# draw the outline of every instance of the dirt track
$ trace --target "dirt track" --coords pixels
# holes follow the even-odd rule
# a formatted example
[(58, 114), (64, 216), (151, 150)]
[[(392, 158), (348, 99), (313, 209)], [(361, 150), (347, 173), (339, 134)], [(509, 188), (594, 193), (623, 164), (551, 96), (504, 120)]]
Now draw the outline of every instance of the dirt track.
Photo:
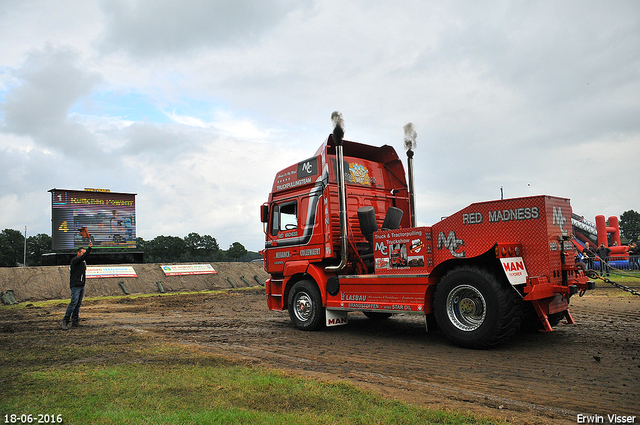
[[(213, 352), (316, 378), (348, 380), (379, 393), (424, 406), (461, 410), (505, 418), (517, 423), (576, 423), (577, 415), (635, 415), (640, 424), (640, 297), (613, 297), (589, 296), (572, 298), (572, 313), (578, 324), (574, 326), (561, 323), (553, 333), (518, 334), (511, 342), (499, 348), (485, 351), (462, 349), (450, 344), (441, 334), (425, 332), (424, 316), (397, 316), (382, 322), (371, 321), (358, 312), (349, 314), (349, 325), (316, 332), (303, 332), (294, 328), (286, 312), (267, 311), (263, 287), (216, 294), (202, 294), (86, 302), (81, 313), (89, 327), (55, 332), (58, 338), (85, 340), (92, 333), (110, 333), (116, 338), (113, 328), (128, 328), (157, 338), (188, 344), (196, 344)], [(67, 305), (59, 304), (46, 309), (28, 309), (0, 316), (0, 332), (29, 332), (27, 325), (37, 319), (39, 327), (56, 327)], [(26, 315), (19, 319), (12, 314)]]

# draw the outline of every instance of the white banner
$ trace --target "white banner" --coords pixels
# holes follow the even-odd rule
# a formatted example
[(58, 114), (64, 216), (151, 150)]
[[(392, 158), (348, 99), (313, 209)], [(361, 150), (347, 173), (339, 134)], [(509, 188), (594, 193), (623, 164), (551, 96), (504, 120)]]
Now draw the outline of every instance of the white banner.
[(104, 278), (127, 277), (137, 277), (136, 273), (132, 266), (87, 266), (86, 273), (86, 278)]
[(178, 265), (162, 265), (161, 267), (163, 271), (166, 276), (186, 275), (203, 274), (215, 274), (217, 273), (210, 264), (182, 264)]

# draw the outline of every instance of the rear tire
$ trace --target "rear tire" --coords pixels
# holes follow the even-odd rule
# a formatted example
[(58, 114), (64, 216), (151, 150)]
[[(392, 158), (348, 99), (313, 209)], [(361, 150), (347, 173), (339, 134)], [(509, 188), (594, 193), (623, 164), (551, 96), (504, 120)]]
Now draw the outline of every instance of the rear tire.
[(454, 343), (460, 346), (470, 348), (488, 348), (499, 344), (507, 340), (516, 332), (520, 325), (522, 317), (522, 302), (518, 294), (504, 279), (500, 279), (489, 271), (475, 267), (464, 266), (449, 271), (443, 278), (436, 288), (434, 300), (434, 312), (441, 332)]
[(288, 309), (291, 321), (298, 329), (311, 331), (322, 328), (325, 324), (325, 310), (323, 306), (320, 291), (314, 282), (309, 280), (303, 280), (295, 283), (289, 294), (288, 301)]

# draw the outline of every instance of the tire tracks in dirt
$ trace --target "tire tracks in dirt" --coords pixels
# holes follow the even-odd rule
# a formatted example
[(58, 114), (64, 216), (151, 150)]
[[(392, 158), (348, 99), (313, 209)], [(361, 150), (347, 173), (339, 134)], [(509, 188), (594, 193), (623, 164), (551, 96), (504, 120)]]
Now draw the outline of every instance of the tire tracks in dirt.
[(440, 334), (425, 331), (424, 316), (399, 315), (382, 322), (370, 320), (358, 313), (349, 314), (349, 325), (316, 332), (304, 332), (294, 328), (285, 312), (271, 312), (266, 307), (263, 290), (254, 290), (225, 296), (185, 298), (184, 303), (164, 301), (156, 306), (143, 303), (112, 309), (96, 306), (98, 315), (105, 314), (105, 322), (146, 331), (175, 342), (194, 344), (215, 353), (315, 378), (347, 380), (384, 395), (435, 408), (447, 408), (501, 417), (519, 423), (576, 423), (577, 414), (600, 414), (639, 415), (637, 396), (640, 391), (640, 300), (633, 298), (584, 297), (572, 299), (572, 313), (577, 324), (571, 325), (561, 322), (552, 333), (518, 333), (508, 344), (489, 350), (472, 350), (456, 347)]

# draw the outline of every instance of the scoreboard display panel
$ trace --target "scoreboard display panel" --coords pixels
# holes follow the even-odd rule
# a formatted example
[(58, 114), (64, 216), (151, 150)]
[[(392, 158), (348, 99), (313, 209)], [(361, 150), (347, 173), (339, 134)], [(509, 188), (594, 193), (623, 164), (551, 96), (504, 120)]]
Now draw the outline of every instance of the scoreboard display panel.
[(136, 240), (135, 194), (110, 192), (104, 189), (86, 189), (82, 191), (59, 189), (51, 189), (52, 199), (52, 230), (53, 250), (73, 249), (88, 246), (89, 239), (80, 235), (79, 228), (86, 227), (89, 233), (94, 249), (107, 248), (136, 248)]

